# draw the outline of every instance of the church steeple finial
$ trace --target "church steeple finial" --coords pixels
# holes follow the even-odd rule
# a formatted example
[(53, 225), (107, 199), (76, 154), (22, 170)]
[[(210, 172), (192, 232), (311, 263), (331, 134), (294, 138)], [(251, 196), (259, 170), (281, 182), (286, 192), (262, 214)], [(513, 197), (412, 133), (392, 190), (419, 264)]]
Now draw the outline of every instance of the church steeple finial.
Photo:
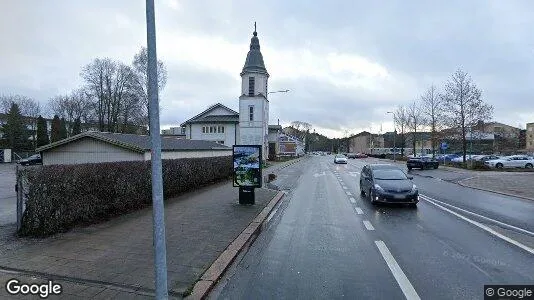
[(255, 21), (254, 24), (254, 30), (253, 35), (256, 36), (257, 36), (256, 23)]

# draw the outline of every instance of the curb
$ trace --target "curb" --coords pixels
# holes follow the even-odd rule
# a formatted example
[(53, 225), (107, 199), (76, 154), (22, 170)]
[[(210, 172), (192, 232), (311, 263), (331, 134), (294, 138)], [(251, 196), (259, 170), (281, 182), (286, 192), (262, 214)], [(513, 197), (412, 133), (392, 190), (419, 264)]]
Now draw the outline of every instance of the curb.
[(264, 222), (274, 208), (286, 193), (282, 192), (278, 192), (270, 201), (268, 204), (256, 217), (241, 233), (219, 256), (204, 273), (201, 277), (199, 281), (195, 283), (191, 294), (184, 299), (205, 299), (210, 291), (217, 283), (240, 252), (253, 242), (260, 232)]
[(502, 192), (489, 189), (482, 188), (471, 186), (461, 182), (462, 181), (458, 181), (457, 184), (461, 186), (473, 189), (490, 192), (507, 196), (519, 198), (523, 199), (528, 200), (534, 201), (534, 198), (527, 197), (525, 196), (517, 195), (509, 193)]

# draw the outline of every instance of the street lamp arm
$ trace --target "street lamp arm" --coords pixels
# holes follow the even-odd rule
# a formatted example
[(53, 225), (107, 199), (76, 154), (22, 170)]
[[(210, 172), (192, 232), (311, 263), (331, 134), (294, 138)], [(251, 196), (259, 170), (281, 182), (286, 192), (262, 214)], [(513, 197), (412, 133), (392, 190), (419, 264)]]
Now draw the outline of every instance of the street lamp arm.
[(268, 94), (277, 93), (286, 93), (290, 91), (287, 89), (286, 90), (282, 90), (270, 92), (268, 92)]

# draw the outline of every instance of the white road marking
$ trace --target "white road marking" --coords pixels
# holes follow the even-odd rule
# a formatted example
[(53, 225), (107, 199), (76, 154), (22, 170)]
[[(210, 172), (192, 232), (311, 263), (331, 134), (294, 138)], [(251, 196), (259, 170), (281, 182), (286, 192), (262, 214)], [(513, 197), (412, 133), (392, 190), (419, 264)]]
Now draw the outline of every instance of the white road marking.
[(343, 189), (349, 189), (345, 186), (342, 186)]
[(458, 207), (438, 200), (432, 198), (425, 195), (421, 195), (422, 198), (426, 200), (428, 199), (436, 202), (446, 206), (451, 207), (460, 211), (464, 212), (468, 214), (473, 215), (478, 217), (495, 223), (511, 229), (514, 230), (524, 233), (528, 235), (534, 236), (534, 232), (529, 231), (512, 225), (495, 220), (490, 218)]
[(429, 199), (423, 199), (430, 203), (456, 216), (461, 219), (466, 221), (492, 234), (518, 247), (532, 254), (534, 254), (534, 249), (531, 248), (515, 240), (503, 235), (488, 227), (487, 226), (463, 216)]
[(387, 247), (383, 241), (374, 241), (389, 268), (396, 280), (405, 296), (407, 300), (420, 300), (419, 296), (410, 282), (396, 261)]
[(373, 226), (369, 221), (365, 220), (363, 222), (365, 227), (367, 228), (365, 229), (372, 231), (370, 230), (375, 230)]
[(349, 198), (351, 199), (349, 199), (351, 203), (356, 203), (356, 202), (355, 198), (351, 197)]
[(348, 196), (352, 196), (352, 194), (350, 192), (346, 191), (346, 193)]
[(360, 176), (360, 172), (349, 172), (349, 175), (355, 177), (356, 177)]
[(361, 208), (357, 207), (355, 209), (357, 214), (362, 215), (363, 214), (363, 210)]

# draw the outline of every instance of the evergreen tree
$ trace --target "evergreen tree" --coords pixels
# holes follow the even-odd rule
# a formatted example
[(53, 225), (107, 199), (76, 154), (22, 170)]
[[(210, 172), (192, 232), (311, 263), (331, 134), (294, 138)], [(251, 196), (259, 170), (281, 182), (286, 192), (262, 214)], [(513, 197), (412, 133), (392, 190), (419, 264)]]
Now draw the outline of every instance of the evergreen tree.
[(37, 147), (40, 147), (49, 144), (50, 142), (47, 129), (47, 125), (45, 120), (40, 114), (37, 120)]
[(66, 127), (66, 122), (64, 118), (61, 118), (60, 123), (59, 138), (60, 140), (64, 139), (68, 137), (68, 133)]
[(60, 140), (60, 132), (61, 122), (58, 115), (55, 115), (52, 121), (51, 128), (50, 140), (52, 143)]
[(77, 118), (74, 123), (73, 126), (72, 131), (72, 135), (76, 135), (81, 133), (81, 122), (80, 118)]
[(2, 131), (4, 134), (4, 138), (6, 142), (6, 146), (14, 151), (26, 150), (29, 145), (29, 137), (27, 128), (26, 128), (19, 108), (16, 103), (12, 103), (12, 104), (8, 113), (6, 123), (2, 127)]

